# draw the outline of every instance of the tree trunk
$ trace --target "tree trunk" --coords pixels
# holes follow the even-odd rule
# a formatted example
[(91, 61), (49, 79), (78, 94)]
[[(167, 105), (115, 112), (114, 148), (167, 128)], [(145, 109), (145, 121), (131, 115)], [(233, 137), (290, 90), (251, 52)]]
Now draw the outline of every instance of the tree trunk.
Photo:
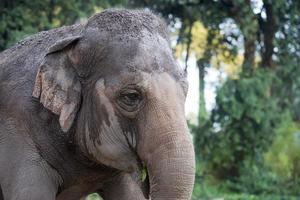
[(209, 63), (208, 63), (210, 58), (203, 58), (205, 59), (200, 59), (197, 61), (197, 65), (199, 70), (199, 102), (198, 123), (201, 127), (201, 125), (207, 118), (206, 105), (205, 98), (204, 94), (205, 96), (205, 68), (207, 68)]
[(262, 65), (265, 67), (271, 68), (273, 65), (273, 61), (272, 57), (274, 52), (274, 41), (276, 30), (276, 21), (273, 6), (269, 1), (265, 0), (264, 1), (264, 6), (266, 13), (267, 19), (266, 17), (266, 22), (264, 23), (263, 30), (264, 50), (262, 58)]

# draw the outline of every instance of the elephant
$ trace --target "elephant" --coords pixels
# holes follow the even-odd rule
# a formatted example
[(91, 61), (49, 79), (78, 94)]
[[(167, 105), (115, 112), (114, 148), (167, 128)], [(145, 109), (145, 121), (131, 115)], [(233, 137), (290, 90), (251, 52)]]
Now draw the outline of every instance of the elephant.
[(9, 200), (73, 200), (83, 199), (89, 194), (97, 192), (106, 200), (128, 199), (177, 200), (186, 200), (191, 198), (195, 175), (195, 157), (192, 139), (185, 119), (184, 106), (188, 88), (187, 73), (177, 62), (172, 52), (167, 25), (160, 17), (148, 10), (108, 9), (89, 17), (86, 22), (41, 32), (26, 38), (0, 54), (0, 199)]

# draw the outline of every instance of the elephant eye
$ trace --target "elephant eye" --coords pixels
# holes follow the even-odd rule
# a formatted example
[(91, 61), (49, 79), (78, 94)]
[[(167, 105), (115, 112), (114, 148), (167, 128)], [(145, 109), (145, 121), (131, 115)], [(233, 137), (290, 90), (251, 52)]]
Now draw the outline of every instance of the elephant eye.
[(118, 100), (117, 100), (120, 107), (125, 110), (129, 112), (131, 112), (136, 111), (139, 106), (141, 101), (142, 101), (142, 97), (140, 92), (134, 89), (126, 89), (119, 93)]

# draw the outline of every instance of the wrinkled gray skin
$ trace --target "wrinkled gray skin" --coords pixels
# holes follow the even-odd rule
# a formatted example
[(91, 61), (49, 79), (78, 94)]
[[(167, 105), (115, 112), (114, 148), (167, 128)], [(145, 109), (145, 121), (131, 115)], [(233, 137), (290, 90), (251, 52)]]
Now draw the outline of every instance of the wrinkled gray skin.
[[(190, 199), (193, 186), (195, 165), (193, 148), (184, 115), (184, 104), (187, 88), (185, 73), (179, 67), (172, 54), (165, 25), (159, 18), (147, 11), (107, 10), (90, 18), (86, 24), (75, 25), (39, 33), (22, 41), (0, 54), (0, 184), (3, 195), (0, 199), (11, 200), (17, 199), (24, 200), (70, 200), (83, 198), (90, 193), (97, 191), (106, 199), (114, 200), (125, 199), (144, 199), (150, 196), (152, 200), (170, 199), (175, 200), (185, 200)], [(146, 166), (148, 171), (148, 179), (142, 183), (141, 176), (142, 165)]]

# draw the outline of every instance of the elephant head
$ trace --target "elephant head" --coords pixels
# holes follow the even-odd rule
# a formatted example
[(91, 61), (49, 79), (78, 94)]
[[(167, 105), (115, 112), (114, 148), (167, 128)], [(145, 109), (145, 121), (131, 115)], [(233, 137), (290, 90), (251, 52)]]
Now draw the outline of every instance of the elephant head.
[(186, 73), (179, 67), (172, 54), (166, 26), (158, 17), (147, 11), (107, 10), (90, 18), (79, 35), (68, 37), (51, 46), (41, 65), (36, 78), (33, 94), (47, 108), (59, 116), (59, 122), (62, 130), (74, 134), (76, 143), (87, 157), (94, 161), (126, 172), (133, 173), (139, 170), (142, 164), (146, 166), (148, 171), (150, 188), (150, 195), (152, 200), (165, 199), (172, 199), (177, 200), (190, 199), (193, 187), (195, 166), (193, 146), (184, 115), (184, 104), (187, 91)]

